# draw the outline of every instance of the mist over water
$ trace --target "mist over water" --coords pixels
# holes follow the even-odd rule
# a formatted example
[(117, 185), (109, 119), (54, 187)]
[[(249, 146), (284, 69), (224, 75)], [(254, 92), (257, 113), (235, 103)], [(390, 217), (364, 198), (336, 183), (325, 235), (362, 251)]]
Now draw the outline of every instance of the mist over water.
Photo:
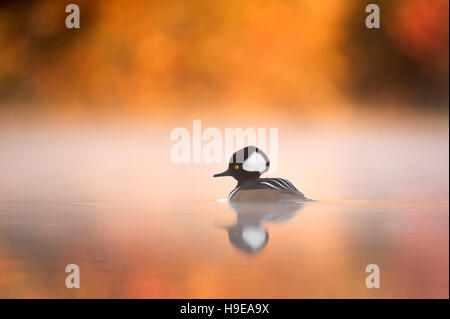
[[(296, 210), (241, 212), (216, 199), (225, 198), (236, 183), (233, 179), (213, 179), (212, 174), (225, 168), (229, 164), (173, 164), (168, 153), (174, 142), (169, 140), (169, 131), (180, 122), (155, 126), (126, 125), (61, 127), (46, 125), (15, 126), (3, 125), (0, 140), (0, 297), (61, 298), (85, 297), (110, 298), (448, 298), (448, 139), (447, 120), (423, 129), (410, 125), (400, 127), (371, 125), (281, 126), (279, 130), (279, 166), (274, 176), (287, 178), (308, 197), (320, 201), (306, 203)], [(373, 262), (381, 267), (381, 289), (366, 289), (364, 267)], [(81, 268), (81, 288), (68, 290), (65, 286), (65, 266), (73, 262)]]
[[(158, 126), (151, 124), (101, 124), (91, 127), (79, 123), (74, 127), (67, 127), (44, 125), (4, 125), (0, 135), (0, 168), (2, 175), (0, 182), (0, 199), (34, 199), (47, 200), (84, 199), (107, 200), (115, 198), (146, 199), (208, 199), (225, 198), (236, 182), (231, 178), (215, 179), (211, 178), (214, 173), (224, 170), (228, 164), (224, 157), (223, 163), (173, 163), (170, 157), (170, 150), (176, 142), (169, 139), (170, 131), (176, 127), (183, 126), (192, 133), (192, 121), (162, 123)], [(420, 119), (411, 123), (396, 126), (388, 123), (353, 123), (342, 125), (333, 124), (309, 125), (302, 122), (295, 126), (289, 123), (260, 121), (259, 127), (278, 127), (278, 168), (267, 176), (287, 178), (310, 198), (328, 200), (358, 199), (385, 200), (448, 200), (448, 123), (445, 119), (420, 127), (425, 122)], [(228, 124), (206, 119), (204, 127), (216, 127), (223, 133)], [(236, 127), (246, 127), (241, 122)], [(203, 147), (209, 141), (202, 141)]]

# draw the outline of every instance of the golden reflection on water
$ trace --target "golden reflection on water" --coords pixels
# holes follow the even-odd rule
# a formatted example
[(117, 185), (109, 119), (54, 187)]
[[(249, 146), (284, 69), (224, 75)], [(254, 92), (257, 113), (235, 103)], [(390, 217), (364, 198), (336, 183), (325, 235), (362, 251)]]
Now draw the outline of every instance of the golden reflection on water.
[[(217, 201), (113, 201), (77, 201), (51, 202), (1, 201), (0, 206), (0, 298), (267, 298), (448, 298), (448, 201), (356, 201), (299, 203), (297, 207), (267, 208), (259, 210), (236, 208)], [(67, 289), (65, 285), (65, 266), (72, 263), (79, 264), (81, 271), (81, 289)], [(374, 263), (381, 268), (381, 289), (367, 289), (365, 285), (365, 266)], [(261, 230), (250, 241), (243, 239), (242, 229), (249, 225)], [(259, 236), (266, 232), (267, 238)]]

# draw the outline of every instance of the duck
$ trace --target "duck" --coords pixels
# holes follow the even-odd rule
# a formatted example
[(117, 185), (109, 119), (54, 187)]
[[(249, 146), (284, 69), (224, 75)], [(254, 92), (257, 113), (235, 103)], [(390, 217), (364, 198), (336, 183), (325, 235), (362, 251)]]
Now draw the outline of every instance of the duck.
[(228, 202), (252, 202), (289, 200), (298, 201), (307, 200), (303, 193), (298, 190), (289, 180), (281, 178), (261, 178), (260, 176), (269, 170), (270, 164), (268, 156), (260, 149), (254, 146), (248, 146), (239, 150), (230, 157), (228, 169), (223, 172), (213, 175), (213, 177), (217, 177), (230, 176), (237, 180), (238, 183), (234, 189), (232, 189), (228, 197)]

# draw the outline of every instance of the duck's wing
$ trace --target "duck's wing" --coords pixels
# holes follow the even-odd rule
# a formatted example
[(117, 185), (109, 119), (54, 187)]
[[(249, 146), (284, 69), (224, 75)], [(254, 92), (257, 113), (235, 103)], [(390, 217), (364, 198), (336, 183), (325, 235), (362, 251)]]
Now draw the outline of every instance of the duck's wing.
[(279, 178), (263, 178), (247, 182), (241, 186), (241, 189), (270, 189), (283, 190), (288, 191), (299, 192), (297, 188), (289, 181), (285, 179)]
[(281, 188), (279, 189), (294, 191), (299, 192), (297, 188), (288, 180), (280, 178), (270, 178), (265, 181), (264, 182), (275, 186)]

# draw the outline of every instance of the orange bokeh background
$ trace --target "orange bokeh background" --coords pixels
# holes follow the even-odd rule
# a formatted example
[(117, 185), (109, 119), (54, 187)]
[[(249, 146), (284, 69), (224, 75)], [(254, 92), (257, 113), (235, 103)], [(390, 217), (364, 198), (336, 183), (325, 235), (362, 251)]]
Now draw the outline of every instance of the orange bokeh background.
[(332, 116), (375, 109), (396, 110), (407, 113), (420, 109), (446, 111), (448, 102), (448, 0), (389, 1), (381, 3), (381, 29), (367, 29), (364, 24), (366, 16), (365, 7), (370, 1), (323, 1), (303, 0), (286, 2), (274, 1), (229, 1), (222, 3), (207, 1), (77, 1), (81, 11), (81, 29), (65, 28), (65, 1), (44, 0), (20, 4), (15, 1), (4, 1), (0, 7), (0, 108), (2, 114), (34, 113), (49, 116), (62, 113), (72, 119), (77, 115), (100, 116), (119, 113), (121, 119), (139, 117), (143, 114), (158, 114), (164, 118), (189, 114), (197, 111), (217, 117), (221, 114), (260, 115), (265, 118), (281, 113), (301, 115)]

